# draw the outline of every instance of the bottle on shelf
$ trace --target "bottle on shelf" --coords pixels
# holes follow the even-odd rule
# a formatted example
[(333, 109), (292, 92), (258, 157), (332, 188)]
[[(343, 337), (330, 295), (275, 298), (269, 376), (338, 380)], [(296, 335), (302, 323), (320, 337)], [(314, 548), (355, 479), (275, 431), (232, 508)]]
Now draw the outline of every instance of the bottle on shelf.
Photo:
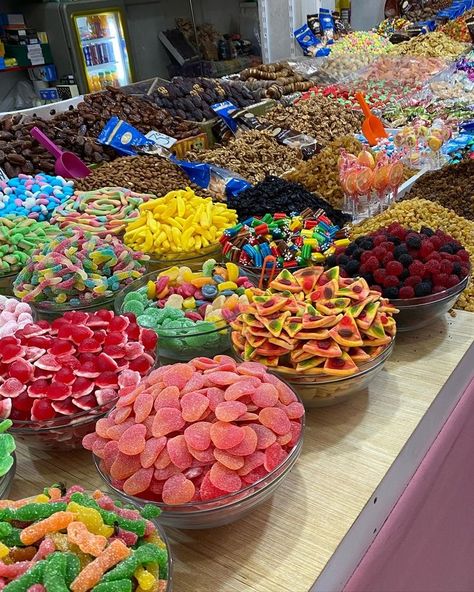
[(98, 16), (100, 22), (100, 26), (102, 31), (102, 37), (109, 37), (110, 35), (110, 31), (106, 14), (103, 14)]
[(96, 92), (101, 90), (99, 75), (95, 74), (90, 77), (91, 79), (91, 88), (92, 92)]
[(110, 74), (112, 74), (113, 86), (117, 88), (120, 87), (120, 84), (117, 72), (115, 71), (114, 71)]
[(105, 85), (108, 86), (114, 86), (114, 80), (111, 71), (105, 71)]
[(100, 89), (103, 90), (105, 89), (106, 85), (105, 73), (102, 71), (103, 72), (99, 72), (98, 77), (99, 77), (99, 81)]

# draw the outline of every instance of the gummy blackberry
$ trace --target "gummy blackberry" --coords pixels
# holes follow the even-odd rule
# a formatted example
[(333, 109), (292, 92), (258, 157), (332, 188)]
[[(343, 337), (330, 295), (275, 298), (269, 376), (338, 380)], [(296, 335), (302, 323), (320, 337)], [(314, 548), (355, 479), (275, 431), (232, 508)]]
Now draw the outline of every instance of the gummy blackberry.
[(327, 257), (325, 262), (328, 267), (333, 267), (337, 265), (337, 257), (334, 255), (329, 255), (331, 256)]
[(401, 256), (408, 253), (408, 251), (406, 245), (402, 245), (404, 244), (396, 246), (393, 252), (395, 258), (397, 259)]
[(431, 237), (435, 234), (433, 230), (425, 226), (423, 226), (422, 228), (421, 226), (420, 233), (421, 233), (429, 237)]
[(398, 257), (398, 261), (405, 267), (408, 267), (413, 261), (413, 257), (411, 256), (407, 253), (405, 253)]
[(345, 272), (346, 271), (349, 277), (353, 276), (357, 274), (359, 270), (359, 262), (356, 260), (351, 260), (346, 264), (345, 268)]
[(337, 264), (343, 266), (347, 265), (347, 264), (350, 260), (348, 256), (343, 254), (337, 257)]
[(392, 243), (396, 246), (400, 245), (401, 243), (401, 239), (397, 237), (391, 236), (392, 237), (388, 237), (388, 241)]
[(454, 254), (454, 250), (452, 245), (449, 243), (448, 243), (439, 248), (439, 252), (441, 253), (445, 253)]
[(419, 249), (420, 249), (422, 243), (421, 239), (417, 236), (412, 235), (407, 238), (406, 244), (407, 244), (409, 248), (418, 250)]
[(426, 282), (422, 282), (418, 284), (417, 284), (414, 289), (416, 298), (417, 297), (421, 297), (429, 295), (431, 292), (432, 286), (430, 283)]
[(361, 257), (364, 251), (360, 248), (356, 248), (353, 252), (352, 254), (352, 258), (355, 259), (360, 260)]
[(360, 243), (360, 247), (365, 250), (372, 250), (374, 247), (374, 243), (372, 239), (370, 238), (366, 238), (365, 240)]
[(462, 272), (462, 268), (460, 263), (458, 262), (453, 262), (452, 271), (452, 273), (458, 275), (456, 276), (461, 276)]
[(410, 275), (408, 269), (404, 269), (400, 275), (399, 276), (400, 281), (403, 281), (407, 279)]
[(389, 287), (385, 287), (382, 292), (383, 296), (389, 299), (397, 299), (399, 296), (399, 288), (395, 286), (391, 286)]

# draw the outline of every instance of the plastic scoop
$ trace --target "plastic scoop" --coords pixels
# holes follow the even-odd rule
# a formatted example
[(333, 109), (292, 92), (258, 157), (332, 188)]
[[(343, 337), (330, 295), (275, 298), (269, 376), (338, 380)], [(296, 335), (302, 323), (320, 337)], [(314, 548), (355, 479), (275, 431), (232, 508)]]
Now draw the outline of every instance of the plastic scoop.
[(56, 174), (67, 178), (78, 179), (83, 178), (89, 175), (91, 171), (82, 161), (78, 156), (71, 152), (67, 151), (63, 151), (38, 128), (34, 127), (30, 130), (30, 134), (49, 152), (56, 158), (55, 167)]
[(362, 124), (362, 132), (371, 146), (375, 146), (379, 139), (388, 137), (387, 133), (381, 120), (373, 114), (365, 100), (364, 95), (360, 92), (356, 92), (355, 97), (359, 103), (366, 118), (365, 119)]

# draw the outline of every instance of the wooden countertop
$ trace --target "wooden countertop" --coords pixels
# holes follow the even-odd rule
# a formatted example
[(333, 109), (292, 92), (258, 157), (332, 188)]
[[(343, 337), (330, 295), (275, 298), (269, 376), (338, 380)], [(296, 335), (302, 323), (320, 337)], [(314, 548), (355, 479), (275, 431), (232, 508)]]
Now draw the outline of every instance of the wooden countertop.
[[(299, 462), (273, 497), (241, 521), (216, 529), (204, 531), (169, 531), (174, 559), (174, 591), (179, 592), (304, 592), (309, 589), (365, 504), (472, 341), (474, 333), (474, 314), (458, 311), (456, 317), (439, 320), (430, 328), (397, 336), (395, 351), (382, 372), (375, 379), (367, 391), (337, 406), (311, 410), (307, 414), (304, 446)], [(33, 494), (52, 481), (65, 481), (95, 488), (101, 484), (87, 452), (49, 454), (19, 445), (17, 473), (11, 494), (12, 499)]]

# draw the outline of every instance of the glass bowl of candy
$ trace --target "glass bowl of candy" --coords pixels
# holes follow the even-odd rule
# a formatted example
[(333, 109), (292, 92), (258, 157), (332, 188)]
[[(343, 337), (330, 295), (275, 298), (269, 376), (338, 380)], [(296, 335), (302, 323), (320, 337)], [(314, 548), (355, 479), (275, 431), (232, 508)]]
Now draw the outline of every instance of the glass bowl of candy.
[(397, 327), (399, 331), (410, 331), (422, 328), (430, 324), (436, 319), (442, 316), (451, 309), (462, 292), (467, 288), (469, 281), (469, 274), (456, 285), (437, 293), (422, 297), (417, 297), (409, 299), (392, 299), (391, 301), (399, 311), (397, 318)]
[[(151, 506), (141, 508), (133, 505), (124, 505), (98, 490), (88, 494), (82, 487), (75, 485), (66, 490), (57, 485), (43, 489), (37, 496), (4, 503), (9, 515), (3, 521), (4, 529), (12, 531), (4, 541), (8, 548), (9, 562), (9, 571), (3, 575), (4, 583), (22, 591), (41, 584), (44, 589), (79, 590), (100, 589), (135, 592), (142, 590), (156, 590), (162, 592), (172, 592), (172, 562), (169, 544), (157, 516), (157, 509)], [(32, 556), (39, 553), (43, 559), (25, 565), (24, 554), (17, 550), (26, 545), (31, 548)]]
[(217, 264), (214, 259), (192, 265), (174, 266), (159, 272), (152, 272), (135, 281), (119, 294), (115, 301), (115, 309), (118, 314), (131, 313), (135, 315), (140, 326), (152, 329), (158, 334), (158, 356), (161, 363), (170, 363), (174, 361), (186, 361), (201, 355), (211, 356), (230, 350), (229, 323), (239, 313), (241, 305), (247, 302), (246, 289), (254, 284), (255, 279), (245, 275), (239, 267), (233, 263)]
[(115, 409), (97, 423), (95, 433), (84, 437), (83, 446), (93, 452), (97, 470), (106, 484), (116, 495), (129, 502), (140, 505), (152, 503), (162, 510), (160, 521), (167, 526), (185, 529), (213, 528), (236, 521), (269, 498), (288, 475), (301, 453), (304, 427), (304, 408), (297, 394), (286, 384), (260, 364), (252, 363), (237, 364), (230, 356), (222, 355), (212, 358), (197, 358), (189, 362), (159, 367), (142, 381), (140, 391), (122, 392)]
[(1, 274), (0, 272), (0, 294), (9, 296), (13, 296), (13, 284), (18, 274), (18, 271), (14, 271), (16, 272)]
[(156, 364), (156, 332), (137, 326), (133, 316), (116, 316), (112, 311), (102, 310), (95, 313), (69, 312), (51, 322), (44, 320), (29, 324), (16, 331), (14, 335), (0, 339), (0, 354), (3, 363), (0, 372), (0, 415), (13, 421), (12, 433), (29, 446), (45, 448), (77, 448), (85, 434), (93, 431), (96, 420), (109, 411), (116, 402), (120, 388), (135, 387), (139, 382)]
[(111, 296), (106, 298), (98, 298), (94, 299), (89, 302), (79, 302), (78, 300), (74, 300), (66, 304), (57, 304), (50, 302), (32, 302), (31, 306), (39, 319), (49, 320), (53, 320), (61, 316), (65, 313), (71, 311), (75, 311), (88, 313), (92, 313), (101, 310), (113, 310), (114, 304), (115, 296)]
[(222, 257), (222, 251), (221, 244), (217, 243), (202, 248), (196, 251), (184, 252), (170, 252), (166, 254), (162, 254), (155, 258), (152, 253), (149, 260), (145, 263), (146, 267), (149, 272), (162, 270), (170, 267), (171, 266), (191, 266), (203, 263), (212, 257), (219, 261)]
[(0, 477), (0, 499), (4, 499), (8, 498), (11, 488), (16, 472), (16, 468), (17, 462), (15, 452), (11, 456), (12, 462), (11, 466), (5, 474)]
[(14, 437), (6, 431), (12, 426), (12, 422), (8, 419), (0, 420), (0, 499), (4, 499), (8, 496), (16, 470), (16, 454), (15, 456), (16, 443)]

